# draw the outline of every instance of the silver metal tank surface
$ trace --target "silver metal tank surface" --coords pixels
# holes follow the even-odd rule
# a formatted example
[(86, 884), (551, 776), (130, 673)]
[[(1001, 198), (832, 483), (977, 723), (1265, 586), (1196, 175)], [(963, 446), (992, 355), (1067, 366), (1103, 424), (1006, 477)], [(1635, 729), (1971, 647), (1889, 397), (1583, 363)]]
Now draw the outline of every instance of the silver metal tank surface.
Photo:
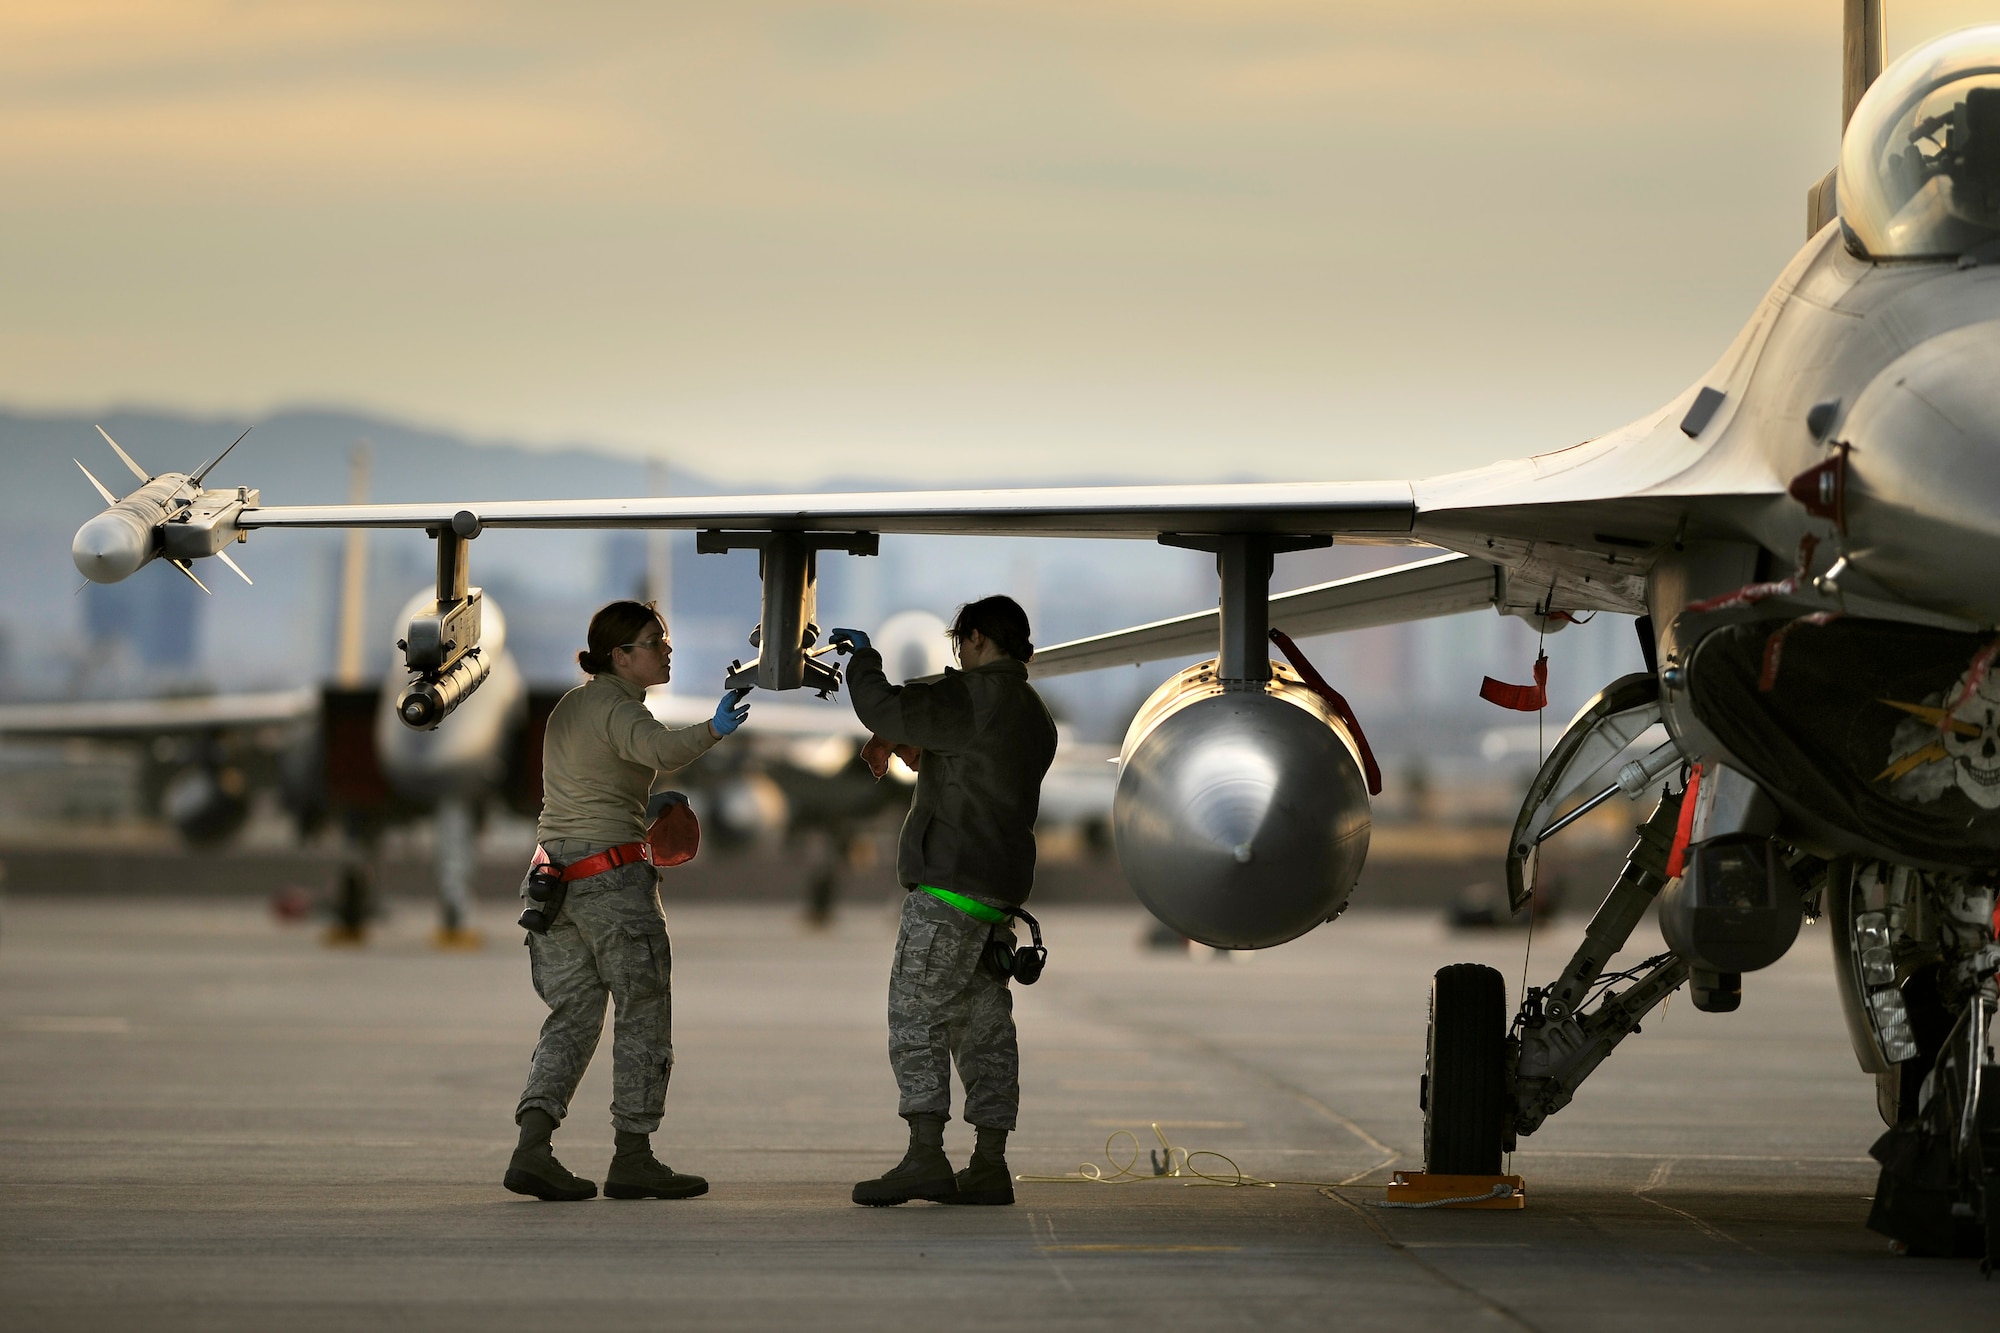
[(1343, 723), (1284, 664), (1272, 663), (1273, 679), (1262, 687), (1218, 682), (1213, 659), (1178, 673), (1153, 694), (1134, 719), (1121, 752), (1113, 813), (1114, 838), (1121, 867), (1136, 895), (1161, 921), (1196, 941), (1221, 949), (1265, 948), (1297, 938), (1343, 910), (1365, 860), (1371, 825), (1366, 784), (1356, 749)]

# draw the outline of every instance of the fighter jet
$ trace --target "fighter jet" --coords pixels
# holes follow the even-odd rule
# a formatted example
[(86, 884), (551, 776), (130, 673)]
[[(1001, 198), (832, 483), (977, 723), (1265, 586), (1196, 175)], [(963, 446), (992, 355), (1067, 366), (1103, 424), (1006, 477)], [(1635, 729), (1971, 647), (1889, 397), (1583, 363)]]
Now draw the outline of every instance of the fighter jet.
[[(74, 559), (89, 577), (115, 580), (152, 558), (193, 562), (254, 531), (347, 526), (423, 528), (439, 542), (438, 598), (409, 628), (406, 724), (432, 726), (479, 684), (477, 593), (463, 579), (470, 541), (489, 528), (692, 527), (706, 552), (753, 546), (762, 554), (761, 654), (735, 677), (769, 690), (839, 688), (812, 612), (816, 560), (824, 553), (873, 554), (883, 534), (1020, 534), (1148, 540), (1215, 553), (1218, 610), (1054, 647), (1032, 665), (1042, 675), (1209, 649), (1215, 656), (1168, 679), (1135, 718), (1121, 750), (1113, 835), (1130, 886), (1169, 927), (1232, 950), (1275, 946), (1340, 915), (1364, 863), (1377, 778), (1358, 720), (1286, 638), (1491, 606), (1553, 632), (1586, 612), (1634, 616), (1648, 669), (1608, 683), (1558, 739), (1523, 803), (1504, 870), (1517, 906), (1532, 894), (1537, 846), (1616, 791), (1661, 793), (1576, 953), (1555, 979), (1509, 1001), (1499, 973), (1466, 964), (1436, 974), (1422, 1088), (1429, 1173), (1494, 1176), (1506, 1148), (1554, 1115), (1654, 1007), (1682, 985), (1711, 1013), (1738, 1007), (1745, 977), (1784, 955), (1809, 912), (1830, 917), (1843, 1013), (1889, 1130), (1873, 1224), (1916, 1251), (2000, 1253), (2000, 1201), (1986, 1163), (2000, 1170), (2000, 1079), (1988, 1078), (1987, 1027), (1996, 1003), (1995, 884), (2000, 852), (2000, 468), (2000, 26), (1976, 27), (1924, 44), (1882, 72), (1883, 18), (1875, 0), (1847, 0), (1841, 157), (1808, 195), (1808, 239), (1709, 373), (1636, 422), (1580, 445), (1426, 481), (799, 495), (727, 498), (276, 507), (187, 478), (155, 479), (78, 532)], [(1336, 541), (1431, 546), (1445, 555), (1271, 598), (1273, 554)], [(1656, 898), (1667, 952), (1614, 972), (1611, 963)], [(1540, 684), (1490, 687), (1495, 700), (1531, 710), (1546, 701)], [(1655, 723), (1669, 739), (1633, 752)]]

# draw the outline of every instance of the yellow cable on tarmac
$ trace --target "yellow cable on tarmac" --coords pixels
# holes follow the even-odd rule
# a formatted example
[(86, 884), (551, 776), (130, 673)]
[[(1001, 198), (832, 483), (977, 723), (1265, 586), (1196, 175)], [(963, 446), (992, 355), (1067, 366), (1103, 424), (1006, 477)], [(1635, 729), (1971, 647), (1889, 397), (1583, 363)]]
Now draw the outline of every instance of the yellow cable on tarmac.
[[(1076, 1171), (1057, 1175), (1016, 1175), (1017, 1183), (1086, 1183), (1117, 1185), (1172, 1179), (1186, 1187), (1275, 1188), (1281, 1185), (1332, 1188), (1352, 1182), (1267, 1180), (1246, 1174), (1228, 1155), (1211, 1150), (1190, 1150), (1171, 1144), (1158, 1122), (1150, 1126), (1161, 1147), (1151, 1154), (1153, 1170), (1147, 1174), (1135, 1170), (1140, 1150), (1138, 1135), (1130, 1130), (1116, 1130), (1107, 1138), (1104, 1155), (1110, 1171), (1088, 1161)], [(1195, 1159), (1212, 1157), (1227, 1165), (1228, 1174), (1206, 1171), (1191, 1165)], [(1120, 1138), (1130, 1140), (1130, 1157), (1121, 1164), (1114, 1148)]]

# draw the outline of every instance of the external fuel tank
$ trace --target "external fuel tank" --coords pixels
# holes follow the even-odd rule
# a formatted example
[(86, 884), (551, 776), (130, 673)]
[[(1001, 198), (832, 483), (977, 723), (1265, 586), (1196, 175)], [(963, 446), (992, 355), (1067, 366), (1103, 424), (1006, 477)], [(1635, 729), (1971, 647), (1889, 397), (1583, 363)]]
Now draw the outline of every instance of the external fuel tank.
[(1136, 895), (1160, 920), (1193, 940), (1222, 949), (1260, 949), (1295, 939), (1343, 911), (1365, 860), (1371, 825), (1367, 788), (1357, 749), (1343, 722), (1287, 666), (1273, 661), (1270, 682), (1221, 682), (1213, 660), (1182, 670), (1159, 688), (1137, 714), (1124, 740), (1113, 810), (1114, 837), (1121, 866)]

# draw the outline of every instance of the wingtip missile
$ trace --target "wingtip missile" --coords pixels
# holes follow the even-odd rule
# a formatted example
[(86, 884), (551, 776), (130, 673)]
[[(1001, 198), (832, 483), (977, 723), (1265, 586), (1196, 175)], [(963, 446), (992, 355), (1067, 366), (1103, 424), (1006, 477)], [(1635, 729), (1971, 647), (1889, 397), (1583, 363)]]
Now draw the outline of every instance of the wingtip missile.
[(127, 507), (115, 503), (112, 507), (91, 518), (78, 529), (72, 544), (72, 558), (77, 570), (93, 583), (115, 583), (127, 578), (153, 556), (151, 528)]

